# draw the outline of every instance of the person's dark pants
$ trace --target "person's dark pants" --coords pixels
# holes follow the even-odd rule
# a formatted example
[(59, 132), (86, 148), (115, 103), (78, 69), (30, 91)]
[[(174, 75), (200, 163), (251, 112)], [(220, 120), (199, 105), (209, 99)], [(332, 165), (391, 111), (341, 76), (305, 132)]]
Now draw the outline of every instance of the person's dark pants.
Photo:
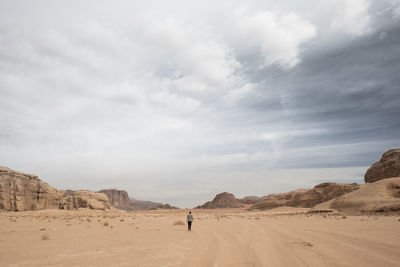
[(192, 222), (190, 221), (188, 221), (188, 231), (191, 231)]

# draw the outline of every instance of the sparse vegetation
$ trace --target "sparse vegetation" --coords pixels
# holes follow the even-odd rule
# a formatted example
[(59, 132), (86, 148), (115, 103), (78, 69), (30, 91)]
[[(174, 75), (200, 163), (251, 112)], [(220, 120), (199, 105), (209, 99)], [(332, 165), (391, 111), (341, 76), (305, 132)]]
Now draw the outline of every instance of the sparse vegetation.
[(50, 239), (48, 234), (43, 234), (41, 237), (42, 240), (49, 240)]
[(174, 222), (174, 225), (185, 225), (185, 222), (181, 220), (179, 221)]

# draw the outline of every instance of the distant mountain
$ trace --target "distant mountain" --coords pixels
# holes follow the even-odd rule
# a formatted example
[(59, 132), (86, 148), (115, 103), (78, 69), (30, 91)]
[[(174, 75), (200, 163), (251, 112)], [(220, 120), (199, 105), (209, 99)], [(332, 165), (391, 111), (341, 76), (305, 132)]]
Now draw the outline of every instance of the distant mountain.
[(283, 206), (302, 207), (310, 208), (316, 205), (343, 195), (359, 189), (360, 185), (354, 183), (352, 184), (330, 183), (322, 183), (318, 185), (311, 189), (299, 189), (284, 193), (274, 194), (269, 195), (263, 198), (261, 202), (253, 206), (252, 208), (257, 209), (269, 209)]
[(130, 198), (130, 210), (146, 210), (165, 209), (177, 209), (179, 208), (170, 205), (157, 202), (149, 201), (139, 200), (132, 198)]
[(213, 200), (209, 201), (202, 205), (195, 207), (198, 209), (207, 209), (226, 208), (238, 208), (243, 207), (245, 206), (241, 199), (237, 199), (233, 194), (226, 192), (222, 192), (224, 193), (217, 194)]

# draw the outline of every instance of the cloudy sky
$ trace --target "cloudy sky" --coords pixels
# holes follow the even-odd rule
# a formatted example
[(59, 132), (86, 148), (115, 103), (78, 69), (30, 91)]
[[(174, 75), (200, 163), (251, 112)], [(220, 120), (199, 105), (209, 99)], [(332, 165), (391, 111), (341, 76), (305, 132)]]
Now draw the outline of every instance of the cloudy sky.
[(388, 149), (400, 146), (400, 0), (214, 1), (1, 1), (0, 5), (0, 165), (35, 174), (58, 189), (91, 189), (116, 188), (126, 190), (133, 198), (166, 202), (183, 207), (192, 207), (213, 198), (216, 193), (228, 191), (239, 197), (247, 195), (261, 195), (312, 186), (323, 181), (362, 182), (366, 169)]

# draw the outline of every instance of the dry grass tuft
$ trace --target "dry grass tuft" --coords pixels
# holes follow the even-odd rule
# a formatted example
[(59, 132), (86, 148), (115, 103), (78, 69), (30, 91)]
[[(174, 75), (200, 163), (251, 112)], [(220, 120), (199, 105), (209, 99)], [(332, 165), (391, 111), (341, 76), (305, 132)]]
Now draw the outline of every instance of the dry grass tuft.
[(181, 220), (179, 221), (177, 221), (173, 224), (176, 225), (185, 225), (185, 222)]
[(106, 222), (102, 225), (105, 226), (109, 226), (109, 224), (110, 223)]
[(48, 234), (43, 234), (41, 237), (42, 240), (49, 240), (50, 239)]

